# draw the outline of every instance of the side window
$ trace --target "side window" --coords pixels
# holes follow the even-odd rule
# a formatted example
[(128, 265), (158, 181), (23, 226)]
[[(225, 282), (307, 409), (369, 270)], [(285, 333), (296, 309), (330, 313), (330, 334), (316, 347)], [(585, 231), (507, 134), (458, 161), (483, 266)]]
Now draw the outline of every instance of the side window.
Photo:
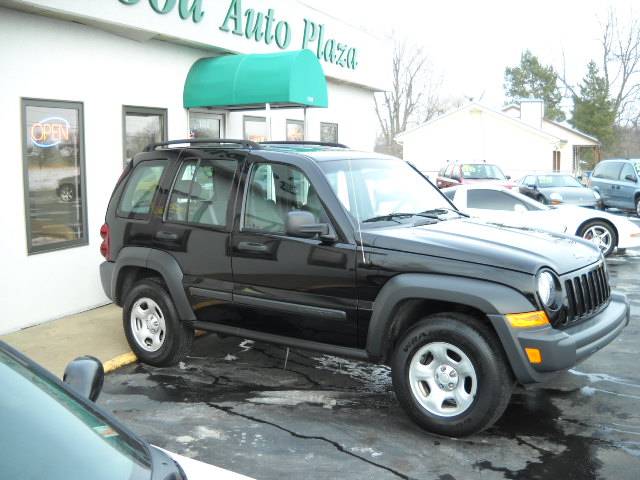
[(451, 190), (447, 190), (440, 192), (443, 193), (452, 203), (454, 200), (454, 199), (456, 191), (455, 189), (449, 189)]
[(167, 211), (166, 220), (207, 226), (227, 226), (227, 211), (232, 184), (236, 169), (236, 162), (231, 160), (200, 160), (191, 159), (184, 162), (179, 171), (171, 193)]
[(307, 178), (299, 169), (286, 165), (261, 163), (253, 166), (250, 179), (247, 188), (245, 208), (242, 225), (244, 229), (274, 233), (285, 233), (285, 218), (289, 211), (304, 210), (311, 212), (319, 221), (328, 222), (328, 218), (316, 191)]
[(527, 206), (522, 201), (503, 192), (484, 189), (471, 189), (467, 191), (467, 204), (468, 208), (495, 210), (510, 211), (515, 211), (520, 205), (524, 210), (528, 210)]
[[(635, 171), (633, 167), (630, 163), (625, 163), (622, 168), (620, 175), (620, 180), (627, 181), (631, 181), (635, 182), (637, 181), (637, 177)], [(631, 177), (628, 180), (627, 176)], [(630, 179), (633, 178), (633, 180)]]
[(618, 180), (620, 172), (622, 166), (621, 162), (608, 162), (598, 164), (594, 172), (593, 177), (606, 179), (613, 180)]
[(535, 185), (536, 181), (535, 176), (533, 176), (529, 175), (531, 176), (526, 176), (522, 182), (523, 185), (527, 186), (531, 185)]
[(162, 175), (167, 164), (167, 160), (156, 160), (152, 161), (146, 161), (139, 163), (131, 174), (119, 203), (117, 212), (118, 216), (137, 219), (145, 219), (150, 213), (152, 204)]

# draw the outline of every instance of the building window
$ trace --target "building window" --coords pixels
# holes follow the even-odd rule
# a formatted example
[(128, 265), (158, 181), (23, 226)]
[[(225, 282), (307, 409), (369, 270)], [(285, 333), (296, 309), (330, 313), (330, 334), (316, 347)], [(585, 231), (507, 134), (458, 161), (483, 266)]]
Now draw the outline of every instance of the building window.
[(267, 134), (266, 117), (244, 116), (243, 119), (243, 125), (244, 139), (256, 142), (262, 142), (267, 140)]
[(286, 125), (286, 141), (304, 141), (304, 121), (296, 120), (287, 120)]
[(320, 140), (323, 142), (338, 143), (338, 123), (333, 123), (321, 122), (320, 127)]
[(86, 206), (84, 162), (83, 118), (83, 103), (27, 99), (22, 99), (23, 139), (23, 170), (28, 254), (62, 249), (87, 244)]
[(128, 162), (138, 153), (142, 151), (148, 144), (167, 141), (167, 109), (162, 109), (131, 106), (123, 106), (124, 156), (124, 164)]

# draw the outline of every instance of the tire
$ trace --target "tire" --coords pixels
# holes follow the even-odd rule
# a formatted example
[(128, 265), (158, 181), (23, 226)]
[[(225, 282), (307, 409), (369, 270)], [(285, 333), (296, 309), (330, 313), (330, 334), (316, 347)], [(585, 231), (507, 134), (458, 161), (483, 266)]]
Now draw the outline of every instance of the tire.
[(60, 199), (64, 202), (68, 203), (74, 201), (76, 198), (76, 191), (74, 186), (69, 184), (64, 184), (60, 186), (58, 194)]
[(618, 238), (615, 230), (609, 223), (599, 220), (593, 220), (581, 226), (576, 235), (584, 239), (595, 243), (600, 249), (605, 257), (611, 255), (617, 246)]
[(129, 345), (140, 361), (155, 366), (167, 366), (175, 364), (185, 357), (190, 350), (194, 335), (194, 330), (180, 321), (174, 304), (169, 294), (160, 283), (150, 280), (142, 280), (134, 285), (126, 296), (123, 307), (123, 327)]
[[(502, 415), (510, 400), (514, 384), (514, 378), (500, 344), (491, 329), (478, 319), (462, 313), (439, 313), (424, 318), (407, 331), (397, 343), (392, 356), (392, 377), (394, 389), (399, 402), (408, 415), (421, 427), (430, 432), (453, 437), (467, 436), (481, 431), (491, 426)], [(458, 394), (466, 398), (452, 408), (451, 400), (431, 402), (432, 391), (446, 396)], [(457, 384), (451, 392), (437, 386), (443, 377), (452, 378), (451, 370), (460, 371), (457, 375)], [(419, 381), (414, 375), (418, 361), (433, 373), (430, 380)], [(463, 375), (465, 370), (469, 372), (467, 360), (471, 363), (473, 375)], [(438, 349), (444, 349), (446, 360), (441, 363), (442, 355), (437, 354)], [(462, 395), (461, 388), (466, 391), (466, 395)], [(441, 374), (440, 369), (448, 370)]]

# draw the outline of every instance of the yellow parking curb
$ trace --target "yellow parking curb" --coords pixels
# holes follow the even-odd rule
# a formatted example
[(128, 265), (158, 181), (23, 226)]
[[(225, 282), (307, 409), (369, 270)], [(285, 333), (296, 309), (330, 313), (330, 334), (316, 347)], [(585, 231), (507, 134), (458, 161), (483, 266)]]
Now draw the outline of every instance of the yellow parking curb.
[(129, 364), (133, 363), (137, 360), (137, 356), (132, 352), (128, 352), (117, 356), (114, 358), (103, 363), (105, 373), (108, 373)]
[[(106, 361), (103, 364), (104, 372), (108, 373), (137, 361), (137, 356), (131, 351), (117, 356), (116, 357)], [(207, 332), (199, 330), (195, 332), (195, 338), (205, 335)]]

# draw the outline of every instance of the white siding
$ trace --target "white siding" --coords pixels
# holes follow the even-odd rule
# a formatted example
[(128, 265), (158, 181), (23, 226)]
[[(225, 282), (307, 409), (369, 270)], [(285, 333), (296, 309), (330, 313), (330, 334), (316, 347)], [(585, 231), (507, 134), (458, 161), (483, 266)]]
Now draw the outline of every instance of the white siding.
[[(102, 259), (99, 253), (100, 238), (99, 231), (110, 195), (122, 168), (122, 105), (167, 108), (169, 138), (184, 138), (188, 135), (187, 112), (182, 106), (183, 84), (189, 69), (195, 60), (212, 53), (159, 41), (141, 43), (81, 25), (0, 8), (0, 62), (3, 67), (0, 92), (0, 130), (3, 134), (3, 207), (0, 216), (0, 249), (3, 258), (0, 279), (0, 334), (107, 303), (100, 285), (98, 267)], [(89, 246), (28, 256), (24, 210), (20, 97), (83, 102)], [(319, 121), (332, 121), (339, 124), (340, 141), (365, 149), (373, 149), (375, 127), (373, 111), (373, 94), (368, 90), (331, 82), (329, 89), (330, 108), (310, 111), (311, 139), (319, 138)], [(284, 122), (287, 117), (302, 118), (302, 111), (292, 113), (279, 111), (273, 116), (274, 138), (284, 138)], [(242, 126), (231, 117), (227, 130), (227, 137), (242, 137)]]

